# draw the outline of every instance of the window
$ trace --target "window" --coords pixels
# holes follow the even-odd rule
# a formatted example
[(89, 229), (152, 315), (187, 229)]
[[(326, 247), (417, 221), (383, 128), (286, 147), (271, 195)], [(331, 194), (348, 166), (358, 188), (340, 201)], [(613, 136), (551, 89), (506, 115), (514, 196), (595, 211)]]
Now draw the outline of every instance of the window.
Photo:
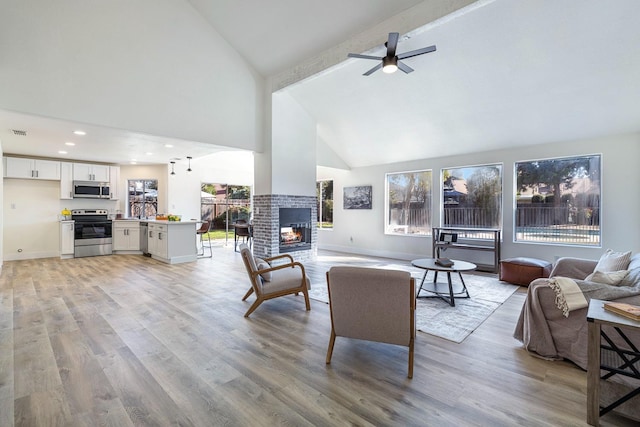
[(158, 200), (157, 180), (128, 180), (128, 189), (127, 214), (129, 218), (144, 218), (153, 217), (157, 214)]
[(218, 183), (201, 183), (201, 219), (211, 221), (211, 229), (220, 230), (227, 230), (228, 226), (232, 228), (234, 223), (239, 220), (243, 220), (249, 222), (251, 218), (251, 187), (247, 186), (220, 184)]
[(431, 230), (432, 172), (428, 170), (386, 174), (386, 192), (385, 233), (401, 235), (431, 235)]
[(515, 166), (516, 184), (516, 207), (514, 224), (515, 228), (514, 236), (516, 241), (546, 243), (574, 244), (578, 245), (601, 246), (600, 214), (601, 182), (600, 175), (601, 155), (585, 156), (516, 162)]
[(479, 228), (500, 229), (502, 221), (502, 165), (498, 164), (442, 169), (442, 227)]
[(317, 227), (321, 229), (333, 229), (333, 180), (324, 180), (322, 181), (317, 181), (316, 194), (317, 192)]

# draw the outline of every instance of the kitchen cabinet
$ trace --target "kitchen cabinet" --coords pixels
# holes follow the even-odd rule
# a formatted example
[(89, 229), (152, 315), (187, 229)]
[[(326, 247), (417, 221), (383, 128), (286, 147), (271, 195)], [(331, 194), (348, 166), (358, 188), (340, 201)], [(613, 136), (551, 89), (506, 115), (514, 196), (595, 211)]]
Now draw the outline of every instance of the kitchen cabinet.
[(56, 161), (23, 158), (5, 157), (4, 160), (4, 177), (9, 178), (21, 178), (47, 180), (60, 180), (60, 162)]
[(122, 252), (126, 251), (133, 252), (140, 252), (140, 226), (139, 221), (124, 220), (120, 221), (117, 220), (113, 222), (113, 251), (115, 252), (119, 251)]
[(194, 261), (197, 260), (196, 237), (196, 222), (192, 221), (178, 222), (180, 221), (148, 221), (148, 251), (154, 259), (171, 264)]
[(159, 258), (165, 261), (168, 257), (168, 226), (163, 224), (154, 224), (150, 223), (148, 227), (148, 249), (153, 258)]
[(110, 182), (109, 172), (111, 168), (107, 165), (96, 165), (80, 163), (73, 163), (73, 180), (82, 181)]
[(60, 222), (60, 258), (74, 258), (74, 229), (75, 225), (73, 220), (64, 220)]
[(120, 194), (120, 188), (119, 184), (120, 178), (120, 166), (109, 166), (110, 198), (112, 200), (119, 200)]
[(60, 162), (60, 199), (73, 199), (73, 164), (68, 162)]

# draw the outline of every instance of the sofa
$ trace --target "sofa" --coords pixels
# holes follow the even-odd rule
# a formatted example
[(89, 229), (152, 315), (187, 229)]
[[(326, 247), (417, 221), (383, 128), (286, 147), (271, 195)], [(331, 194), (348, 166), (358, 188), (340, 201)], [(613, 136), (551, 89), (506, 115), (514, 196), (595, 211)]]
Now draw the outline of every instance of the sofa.
[[(595, 282), (593, 276), (600, 261), (576, 258), (560, 258), (554, 265), (549, 278), (540, 278), (533, 281), (529, 286), (526, 299), (516, 326), (514, 337), (523, 343), (525, 349), (533, 355), (550, 360), (568, 359), (581, 368), (587, 370), (587, 358), (588, 328), (586, 318), (588, 307), (572, 310), (566, 317), (558, 306), (556, 292), (552, 287), (551, 281), (558, 277), (573, 278), (588, 303), (589, 299), (614, 300), (640, 306), (640, 252), (631, 257), (626, 268), (627, 272), (617, 285)], [(602, 402), (612, 401), (613, 397), (632, 386), (638, 387), (638, 381), (615, 377), (610, 381), (603, 381), (601, 387)], [(630, 402), (636, 406), (624, 404), (619, 412), (636, 419), (640, 419), (640, 406), (633, 398)], [(629, 348), (610, 327), (604, 325), (603, 329), (618, 345)], [(635, 345), (640, 348), (640, 332), (629, 331), (628, 336)]]

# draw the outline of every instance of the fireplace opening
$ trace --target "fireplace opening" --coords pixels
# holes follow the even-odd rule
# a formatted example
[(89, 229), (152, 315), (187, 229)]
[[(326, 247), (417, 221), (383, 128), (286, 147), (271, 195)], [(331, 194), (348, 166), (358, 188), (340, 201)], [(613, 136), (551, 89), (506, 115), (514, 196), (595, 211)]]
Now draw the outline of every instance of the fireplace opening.
[(279, 247), (280, 253), (287, 252), (311, 249), (311, 208), (280, 208), (279, 213), (280, 236), (279, 243)]

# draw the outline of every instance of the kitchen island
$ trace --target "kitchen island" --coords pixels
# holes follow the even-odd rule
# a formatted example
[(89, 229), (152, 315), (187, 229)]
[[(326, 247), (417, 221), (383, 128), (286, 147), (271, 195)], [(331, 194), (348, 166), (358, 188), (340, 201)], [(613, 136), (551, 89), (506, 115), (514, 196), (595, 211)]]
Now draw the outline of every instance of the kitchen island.
[[(128, 235), (133, 235), (130, 230), (142, 223), (148, 223), (147, 236), (140, 236), (143, 241), (146, 237), (146, 245), (148, 252), (152, 258), (165, 263), (174, 264), (195, 261), (197, 260), (196, 233), (197, 221), (142, 220), (123, 219), (114, 221), (114, 229), (118, 229), (124, 226), (129, 230)], [(136, 239), (132, 238), (130, 243), (133, 245)], [(135, 247), (128, 247), (129, 250), (135, 250)], [(120, 236), (119, 234), (115, 237), (117, 241)], [(119, 248), (119, 243), (115, 245)], [(139, 252), (140, 246), (137, 247)]]

